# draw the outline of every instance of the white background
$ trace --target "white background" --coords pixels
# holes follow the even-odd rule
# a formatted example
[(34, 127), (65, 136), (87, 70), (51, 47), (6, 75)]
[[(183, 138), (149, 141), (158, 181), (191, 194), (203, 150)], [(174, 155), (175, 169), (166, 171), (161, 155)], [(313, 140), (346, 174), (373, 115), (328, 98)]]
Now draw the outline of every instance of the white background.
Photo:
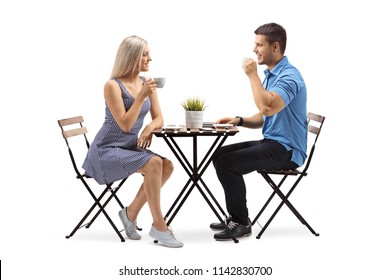
[[(384, 1), (261, 1), (146, 1), (65, 1), (0, 1), (1, 44), (0, 48), (1, 136), (0, 255), (3, 279), (123, 279), (118, 270), (124, 267), (202, 268), (210, 272), (198, 279), (223, 279), (211, 274), (213, 266), (272, 266), (273, 274), (269, 279), (388, 279), (388, 242), (389, 184), (386, 172), (389, 157), (387, 132), (388, 56), (389, 37), (386, 27), (390, 24)], [(166, 86), (158, 92), (166, 124), (183, 124), (185, 115), (179, 103), (188, 96), (203, 96), (209, 106), (205, 114), (206, 120), (212, 121), (224, 116), (250, 115), (256, 112), (247, 79), (240, 66), (241, 56), (253, 57), (254, 29), (272, 20), (286, 27), (288, 38), (286, 55), (304, 76), (308, 90), (308, 110), (327, 116), (308, 178), (304, 178), (290, 200), (320, 235), (315, 238), (287, 209), (282, 210), (260, 240), (254, 237), (261, 228), (255, 225), (253, 235), (238, 242), (215, 242), (208, 225), (217, 219), (195, 189), (172, 224), (175, 233), (186, 245), (180, 249), (170, 249), (154, 244), (148, 235), (151, 219), (147, 206), (141, 213), (137, 223), (144, 228), (141, 241), (120, 242), (102, 215), (90, 229), (83, 229), (70, 239), (64, 239), (93, 201), (76, 179), (56, 120), (76, 115), (84, 115), (91, 140), (101, 125), (104, 115), (103, 84), (109, 78), (117, 48), (124, 37), (136, 34), (148, 40), (153, 59), (149, 75), (168, 77)], [(155, 138), (152, 148), (172, 159), (176, 167), (174, 174), (162, 191), (162, 206), (165, 213), (187, 179), (186, 175), (163, 141)], [(254, 216), (270, 190), (257, 173), (246, 176), (250, 214)], [(130, 202), (141, 181), (140, 175), (133, 175), (119, 194), (125, 205)], [(204, 175), (205, 180), (224, 207), (223, 194), (212, 167)], [(240, 133), (228, 139), (228, 143), (260, 138), (261, 131), (241, 129)], [(117, 204), (107, 208), (118, 225)], [(259, 279), (261, 276), (247, 276), (241, 279)], [(142, 277), (126, 276), (130, 279), (147, 279)], [(224, 279), (239, 279), (233, 276), (225, 276)], [(263, 65), (258, 72), (262, 78)]]

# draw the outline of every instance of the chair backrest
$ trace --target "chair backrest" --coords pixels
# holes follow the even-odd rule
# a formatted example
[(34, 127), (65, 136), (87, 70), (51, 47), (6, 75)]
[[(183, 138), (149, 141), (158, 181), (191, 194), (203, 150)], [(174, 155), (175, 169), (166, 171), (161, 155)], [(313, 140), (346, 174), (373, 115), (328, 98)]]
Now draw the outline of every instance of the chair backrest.
[(65, 140), (72, 163), (74, 169), (77, 174), (77, 178), (84, 177), (86, 176), (80, 173), (74, 156), (71, 147), (69, 138), (77, 136), (81, 137), (82, 136), (83, 136), (85, 143), (87, 149), (89, 149), (90, 144), (87, 138), (87, 129), (83, 124), (84, 120), (82, 116), (78, 116), (74, 117), (58, 120), (58, 123), (61, 129), (62, 133), (62, 135)]
[(325, 121), (325, 117), (320, 115), (309, 112), (307, 118), (308, 116), (308, 132), (314, 134), (315, 137), (313, 143), (311, 147), (310, 152), (303, 170), (302, 173), (306, 173), (312, 159), (313, 153), (314, 155), (315, 146), (317, 142), (319, 136), (324, 122)]

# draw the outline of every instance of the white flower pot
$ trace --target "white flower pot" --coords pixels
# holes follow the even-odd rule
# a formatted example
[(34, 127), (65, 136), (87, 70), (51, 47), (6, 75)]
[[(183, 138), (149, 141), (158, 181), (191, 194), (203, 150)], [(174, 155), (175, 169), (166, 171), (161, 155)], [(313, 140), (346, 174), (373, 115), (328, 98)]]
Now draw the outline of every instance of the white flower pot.
[(202, 128), (203, 122), (204, 111), (185, 111), (186, 115), (185, 114), (186, 120), (186, 127), (189, 128)]

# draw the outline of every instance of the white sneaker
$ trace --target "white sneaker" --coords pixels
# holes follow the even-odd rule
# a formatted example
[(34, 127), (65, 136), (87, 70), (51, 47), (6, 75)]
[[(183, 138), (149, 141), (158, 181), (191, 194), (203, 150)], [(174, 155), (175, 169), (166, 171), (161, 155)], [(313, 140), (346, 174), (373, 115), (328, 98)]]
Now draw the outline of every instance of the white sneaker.
[(128, 219), (127, 214), (127, 206), (120, 211), (119, 212), (119, 216), (125, 229), (125, 230), (127, 237), (133, 240), (137, 240), (141, 239), (141, 235), (138, 234), (137, 230), (137, 226), (136, 221), (133, 222)]
[(180, 241), (176, 239), (173, 233), (169, 228), (168, 231), (160, 231), (158, 230), (152, 225), (151, 229), (149, 233), (149, 236), (153, 238), (165, 246), (173, 248), (178, 248), (183, 246), (184, 245), (183, 242)]

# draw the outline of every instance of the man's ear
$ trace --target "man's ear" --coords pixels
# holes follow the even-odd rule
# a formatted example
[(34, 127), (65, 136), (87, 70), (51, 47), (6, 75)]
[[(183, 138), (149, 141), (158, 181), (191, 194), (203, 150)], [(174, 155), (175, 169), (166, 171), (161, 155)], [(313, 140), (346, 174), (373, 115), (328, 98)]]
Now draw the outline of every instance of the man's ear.
[(273, 52), (275, 53), (279, 51), (280, 51), (280, 46), (278, 42), (275, 42), (272, 47)]

